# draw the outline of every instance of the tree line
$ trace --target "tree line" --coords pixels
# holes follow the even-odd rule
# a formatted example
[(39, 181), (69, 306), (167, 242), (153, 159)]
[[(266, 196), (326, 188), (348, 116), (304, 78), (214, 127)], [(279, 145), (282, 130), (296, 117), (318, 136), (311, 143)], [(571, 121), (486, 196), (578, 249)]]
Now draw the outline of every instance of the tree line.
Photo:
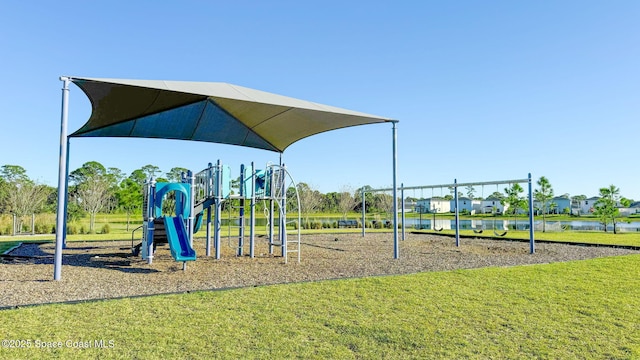
[[(175, 167), (164, 173), (157, 165), (146, 165), (127, 174), (114, 167), (106, 167), (97, 161), (89, 161), (69, 173), (69, 187), (68, 192), (69, 200), (67, 204), (68, 220), (72, 222), (86, 216), (89, 216), (89, 232), (95, 232), (95, 218), (98, 213), (122, 213), (127, 215), (127, 231), (132, 214), (141, 214), (143, 202), (142, 190), (146, 180), (153, 177), (159, 182), (178, 182), (187, 169), (180, 167)], [(29, 178), (26, 169), (18, 165), (3, 165), (0, 169), (0, 214), (12, 214), (18, 217), (19, 221), (26, 216), (38, 213), (55, 213), (57, 205), (57, 188), (46, 185)], [(305, 183), (300, 183), (296, 186), (301, 199), (301, 212), (308, 215), (316, 212), (339, 213), (346, 217), (348, 212), (361, 211), (361, 189), (354, 190), (345, 186), (339, 192), (321, 193)], [(391, 196), (387, 194), (366, 194), (366, 212), (389, 212), (391, 208)], [(294, 210), (298, 205), (292, 201), (297, 189), (287, 189), (287, 194), (290, 199), (288, 206)], [(232, 181), (232, 189), (238, 190), (239, 178)]]
[[(126, 214), (128, 231), (131, 214), (141, 214), (143, 198), (142, 189), (145, 181), (152, 177), (161, 182), (178, 182), (187, 169), (180, 167), (175, 167), (164, 173), (158, 166), (149, 164), (135, 170), (128, 175), (114, 167), (107, 167), (96, 161), (85, 162), (81, 167), (70, 172), (69, 183), (68, 220), (73, 221), (85, 216), (89, 216), (89, 231), (94, 232), (95, 218), (98, 213), (112, 213), (116, 212)], [(18, 165), (3, 165), (0, 169), (0, 214), (13, 214), (19, 218), (36, 213), (55, 213), (57, 204), (57, 189), (29, 178), (25, 169)], [(392, 213), (393, 203), (392, 196), (387, 193), (373, 192), (369, 185), (355, 189), (344, 185), (338, 192), (322, 193), (306, 183), (298, 183), (297, 189), (300, 199), (300, 211), (306, 216), (315, 213), (339, 213), (344, 218), (352, 211), (362, 212), (362, 191), (365, 190), (365, 213)], [(615, 233), (615, 226), (619, 217), (618, 203), (626, 207), (631, 201), (621, 196), (619, 187), (612, 185), (599, 189), (600, 199), (595, 203), (593, 214), (605, 225), (613, 223)], [(513, 184), (502, 192), (497, 191), (490, 195), (498, 198), (502, 204), (508, 206), (508, 214), (516, 215), (521, 210), (528, 211), (528, 202), (523, 194), (524, 190), (520, 184)], [(542, 205), (543, 229), (545, 222), (545, 217), (553, 206), (551, 201), (554, 197), (553, 187), (547, 178), (543, 176), (537, 182), (538, 187), (534, 193), (535, 201)], [(297, 209), (297, 202), (293, 201), (297, 190), (291, 187), (287, 192), (289, 209)], [(475, 198), (475, 189), (471, 186), (466, 188), (466, 195), (471, 198)], [(232, 189), (238, 187), (239, 179), (232, 181)], [(572, 198), (575, 200), (587, 198), (583, 195)], [(419, 199), (407, 197), (408, 202)], [(454, 198), (451, 194), (444, 198)]]

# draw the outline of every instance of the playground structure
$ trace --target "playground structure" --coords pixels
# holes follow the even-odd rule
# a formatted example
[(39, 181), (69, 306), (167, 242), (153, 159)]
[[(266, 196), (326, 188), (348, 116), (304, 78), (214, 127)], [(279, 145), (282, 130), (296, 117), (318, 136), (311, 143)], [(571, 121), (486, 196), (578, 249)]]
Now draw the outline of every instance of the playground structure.
[[(394, 190), (397, 188), (397, 120), (266, 92), (226, 83), (74, 77), (62, 76), (62, 99), (60, 129), (60, 144), (58, 178), (58, 196), (56, 228), (56, 242), (53, 269), (53, 280), (60, 280), (62, 271), (62, 255), (66, 237), (66, 232), (69, 156), (69, 140), (73, 137), (104, 137), (155, 138), (208, 142), (248, 147), (280, 153), (280, 165), (285, 150), (292, 144), (313, 135), (333, 130), (368, 124), (392, 124), (392, 160), (391, 172)], [(92, 109), (91, 116), (83, 126), (71, 134), (67, 132), (69, 109), (69, 85), (72, 83), (79, 87), (90, 100)], [(394, 243), (397, 248), (397, 212), (394, 211)], [(286, 256), (286, 235), (282, 232), (280, 243)], [(397, 191), (393, 191), (394, 204), (397, 204)], [(281, 227), (286, 224), (286, 215), (281, 218)], [(279, 212), (286, 214), (282, 204)], [(279, 242), (270, 240), (276, 247)]]
[[(458, 183), (456, 178), (451, 184), (427, 185), (413, 186), (405, 187), (403, 183), (399, 186), (401, 202), (401, 239), (405, 240), (405, 199), (404, 190), (410, 190), (444, 188), (453, 188), (454, 194), (455, 234), (456, 246), (460, 247), (460, 230), (459, 209), (458, 188), (469, 186), (480, 186), (508, 184), (524, 183), (528, 183), (528, 200), (529, 228), (530, 254), (535, 254), (534, 224), (533, 197), (532, 178), (530, 172), (527, 178), (523, 179), (504, 180), (480, 182)], [(365, 205), (365, 192), (371, 192), (394, 191), (394, 188), (371, 189), (367, 190), (363, 187), (362, 192), (362, 223), (365, 223), (366, 210)], [(397, 243), (394, 243), (394, 255), (399, 255)], [(506, 235), (506, 231), (503, 233), (497, 233), (494, 228), (494, 232), (496, 236), (502, 236)], [(365, 226), (362, 226), (362, 236), (364, 237), (366, 233)], [(472, 229), (477, 233), (481, 233), (482, 230)], [(394, 213), (397, 208), (397, 203), (394, 207)], [(397, 218), (397, 211), (393, 216)], [(397, 227), (393, 231), (397, 231)], [(439, 230), (434, 228), (438, 232)]]
[[(135, 254), (139, 253), (151, 265), (155, 247), (160, 243), (168, 243), (174, 260), (183, 262), (183, 269), (186, 269), (186, 262), (196, 260), (196, 254), (193, 248), (194, 234), (201, 228), (206, 210), (206, 256), (211, 256), (211, 230), (213, 226), (213, 244), (216, 259), (220, 259), (222, 207), (225, 202), (231, 203), (235, 200), (239, 201), (238, 211), (239, 217), (233, 220), (237, 223), (238, 235), (237, 256), (244, 256), (246, 219), (245, 212), (245, 203), (248, 199), (250, 204), (249, 225), (249, 256), (254, 259), (255, 239), (255, 208), (258, 201), (266, 201), (268, 231), (269, 253), (273, 255), (275, 247), (280, 247), (282, 256), (287, 264), (289, 253), (297, 253), (297, 261), (300, 262), (300, 230), (298, 226), (296, 240), (288, 241), (286, 230), (287, 222), (287, 197), (286, 190), (290, 187), (295, 188), (298, 214), (297, 220), (300, 224), (300, 202), (295, 182), (284, 165), (267, 164), (265, 170), (256, 170), (252, 162), (250, 169), (241, 164), (237, 195), (233, 194), (230, 166), (223, 166), (219, 160), (215, 166), (210, 163), (207, 168), (195, 174), (190, 171), (182, 175), (181, 183), (171, 183), (157, 182), (152, 178), (145, 183), (143, 201), (143, 235), (141, 244), (131, 249)], [(173, 194), (173, 204), (168, 215), (166, 213), (169, 194)], [(274, 226), (277, 218), (278, 226)]]

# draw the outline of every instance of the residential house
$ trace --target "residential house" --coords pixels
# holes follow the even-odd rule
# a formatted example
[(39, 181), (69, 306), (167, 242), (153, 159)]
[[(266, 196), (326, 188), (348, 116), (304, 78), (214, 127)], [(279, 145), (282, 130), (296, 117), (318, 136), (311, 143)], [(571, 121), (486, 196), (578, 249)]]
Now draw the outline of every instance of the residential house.
[(562, 214), (571, 212), (571, 199), (567, 196), (557, 196), (553, 198), (548, 202), (546, 206), (542, 206), (542, 204), (538, 201), (534, 201), (534, 208), (538, 209), (538, 213), (545, 211), (550, 214)]
[[(472, 199), (468, 197), (458, 197), (458, 213), (465, 211), (465, 210), (471, 213), (481, 212), (481, 201), (479, 200)], [(450, 200), (450, 211), (455, 213), (455, 199)]]
[(415, 208), (416, 212), (421, 213), (446, 213), (450, 212), (451, 206), (450, 201), (440, 197), (431, 197), (433, 198), (422, 199), (418, 200)]
[(493, 196), (489, 196), (481, 202), (482, 213), (504, 213), (508, 209), (508, 205), (501, 204), (500, 199)]
[(619, 212), (621, 216), (628, 216), (638, 214), (640, 214), (640, 201), (630, 203), (629, 207), (619, 207)]
[(597, 197), (592, 197), (587, 199), (579, 201), (579, 210), (581, 214), (589, 214), (593, 212), (595, 203), (601, 198)]

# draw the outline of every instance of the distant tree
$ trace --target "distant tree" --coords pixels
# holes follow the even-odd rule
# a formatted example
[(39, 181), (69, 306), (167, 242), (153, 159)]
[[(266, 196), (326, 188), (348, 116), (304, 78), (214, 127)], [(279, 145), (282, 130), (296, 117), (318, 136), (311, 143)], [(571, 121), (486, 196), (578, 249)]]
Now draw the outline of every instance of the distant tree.
[(8, 184), (4, 178), (0, 177), (0, 214), (6, 212), (5, 208), (6, 206), (6, 198), (8, 189)]
[(128, 178), (132, 180), (138, 184), (142, 186), (147, 179), (146, 173), (141, 169), (136, 169), (138, 170), (134, 170)]
[(374, 195), (374, 199), (375, 207), (380, 211), (386, 213), (392, 213), (393, 209), (393, 197), (391, 194), (383, 193), (378, 193)]
[(298, 183), (297, 186), (300, 199), (300, 212), (304, 215), (307, 222), (310, 214), (315, 213), (318, 209), (320, 205), (322, 200), (322, 196), (319, 191), (315, 190), (309, 185), (305, 183)]
[(343, 186), (339, 195), (338, 207), (341, 213), (342, 213), (343, 219), (346, 219), (348, 212), (353, 211), (356, 205), (357, 199), (352, 195), (353, 189), (348, 186)]
[(547, 231), (546, 230), (546, 221), (545, 214), (547, 214), (549, 210), (549, 202), (553, 199), (554, 195), (553, 189), (549, 181), (546, 177), (542, 176), (537, 182), (539, 188), (534, 191), (534, 199), (541, 204), (543, 220), (543, 232)]
[(143, 199), (142, 186), (130, 177), (122, 181), (116, 193), (116, 197), (120, 208), (125, 212), (127, 217), (126, 230), (129, 231), (130, 219), (130, 215), (135, 212), (141, 210), (143, 203)]
[(11, 213), (15, 214), (18, 220), (18, 229), (22, 229), (22, 217), (40, 212), (45, 203), (50, 190), (46, 185), (38, 184), (30, 180), (18, 180), (15, 182), (9, 183), (7, 195), (7, 202), (8, 208)]
[(515, 226), (517, 229), (517, 217), (516, 217), (518, 210), (523, 208), (523, 205), (525, 202), (524, 198), (520, 194), (524, 191), (520, 184), (516, 183), (509, 188), (504, 189), (506, 196), (502, 201), (502, 203), (508, 205), (508, 211), (514, 215), (514, 220)]
[(110, 175), (103, 165), (98, 162), (92, 161), (84, 164), (79, 168), (70, 173), (70, 181), (73, 186), (71, 194), (75, 201), (82, 209), (90, 214), (90, 226), (89, 231), (93, 233), (95, 230), (95, 217), (97, 213), (105, 209), (109, 203), (112, 194), (113, 186), (113, 176)]
[(339, 206), (338, 206), (340, 195), (338, 192), (330, 192), (323, 195), (323, 198), (321, 207), (321, 211), (329, 213), (338, 212), (339, 212)]
[(466, 189), (466, 194), (470, 199), (474, 199), (475, 192), (475, 188), (471, 185), (467, 185), (465, 189)]
[(620, 189), (613, 185), (608, 187), (600, 188), (599, 193), (600, 198), (596, 202), (594, 205), (594, 215), (598, 217), (600, 221), (604, 226), (604, 231), (607, 232), (607, 225), (610, 221), (613, 226), (613, 231), (615, 235), (617, 233), (616, 229), (617, 219), (619, 216), (618, 201), (624, 206), (629, 206), (630, 200), (620, 197)]
[(0, 170), (0, 191), (2, 195), (3, 210), (15, 215), (18, 220), (18, 229), (22, 229), (22, 217), (28, 215), (41, 211), (50, 193), (50, 188), (45, 185), (39, 184), (31, 180), (27, 175), (25, 169), (17, 165), (4, 165)]
[(362, 187), (355, 190), (354, 196), (357, 203), (354, 210), (358, 211), (362, 211), (362, 202), (363, 204), (362, 195), (362, 191), (365, 190), (365, 212), (368, 213), (374, 211), (375, 207), (374, 200), (374, 194), (370, 190), (374, 189), (370, 185), (366, 185)]
[(188, 171), (188, 169), (181, 167), (175, 167), (165, 174), (168, 181), (171, 182), (181, 182), (182, 178), (182, 174), (185, 173), (185, 175)]
[(502, 192), (496, 191), (497, 192), (494, 192), (489, 196), (500, 200), (502, 200), (506, 197), (505, 196)]
[(110, 166), (107, 170), (107, 174), (110, 178), (110, 181), (114, 187), (117, 187), (120, 183), (123, 180), (127, 177), (119, 168), (111, 167)]
[(11, 183), (15, 183), (21, 181), (28, 181), (29, 179), (24, 168), (18, 165), (3, 165), (0, 169), (0, 175), (6, 182)]
[(149, 164), (144, 166), (140, 169), (140, 170), (145, 174), (146, 178), (156, 177), (161, 172), (160, 168), (154, 165)]

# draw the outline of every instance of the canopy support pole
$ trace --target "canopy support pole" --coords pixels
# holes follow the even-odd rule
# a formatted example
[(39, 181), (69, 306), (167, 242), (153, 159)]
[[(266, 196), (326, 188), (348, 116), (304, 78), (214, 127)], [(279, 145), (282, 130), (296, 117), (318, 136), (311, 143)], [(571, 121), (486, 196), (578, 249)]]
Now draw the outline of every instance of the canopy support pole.
[(60, 140), (59, 166), (58, 189), (58, 196), (56, 230), (56, 240), (54, 262), (54, 280), (61, 280), (62, 252), (64, 231), (66, 224), (65, 212), (67, 197), (67, 165), (68, 160), (67, 149), (68, 142), (67, 137), (68, 111), (68, 99), (70, 78), (66, 77), (59, 77), (62, 82), (63, 80)]
[(532, 184), (532, 177), (530, 172), (528, 175), (528, 191), (529, 213), (529, 221), (530, 243), (530, 254), (535, 254), (535, 248), (534, 225), (533, 193)]
[(392, 140), (393, 154), (393, 224), (394, 228), (393, 232), (394, 242), (394, 260), (399, 258), (398, 230), (398, 213), (397, 208), (398, 204), (397, 193), (397, 125), (396, 127), (397, 121), (392, 121), (392, 134), (393, 142)]

